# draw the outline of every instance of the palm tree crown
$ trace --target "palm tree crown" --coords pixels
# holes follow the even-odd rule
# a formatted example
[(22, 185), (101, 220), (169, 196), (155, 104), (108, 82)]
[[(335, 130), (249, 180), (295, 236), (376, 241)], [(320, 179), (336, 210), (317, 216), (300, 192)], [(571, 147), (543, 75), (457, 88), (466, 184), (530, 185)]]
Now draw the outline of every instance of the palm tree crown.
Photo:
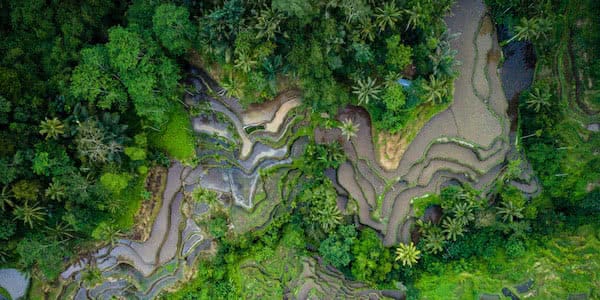
[(400, 260), (404, 266), (409, 265), (407, 266), (412, 267), (412, 265), (417, 263), (419, 258), (420, 258), (420, 250), (418, 250), (412, 242), (409, 244), (400, 244), (396, 250), (396, 261)]
[(435, 104), (441, 104), (448, 93), (447, 85), (447, 81), (439, 79), (432, 75), (430, 78), (429, 82), (423, 85), (423, 88), (425, 92), (425, 102), (432, 102)]
[(527, 101), (526, 99), (527, 108), (532, 109), (537, 113), (541, 111), (541, 110), (545, 110), (549, 109), (551, 104), (550, 100), (552, 95), (546, 90), (541, 90), (537, 87), (535, 87), (526, 95)]
[(15, 219), (21, 220), (25, 224), (29, 225), (30, 228), (33, 228), (33, 222), (43, 221), (46, 214), (44, 211), (44, 208), (37, 206), (37, 204), (30, 205), (26, 200), (23, 206), (15, 206), (13, 213), (15, 215)]
[(388, 27), (392, 30), (395, 26), (395, 24), (399, 19), (401, 15), (401, 9), (397, 8), (395, 2), (387, 2), (383, 4), (383, 8), (377, 8), (375, 14), (376, 20), (376, 24), (379, 28), (380, 31), (384, 31)]
[(46, 118), (44, 122), (43, 120), (40, 125), (40, 129), (39, 133), (45, 135), (46, 135), (46, 139), (55, 138), (64, 133), (64, 126), (62, 123), (58, 118), (54, 117), (55, 118), (51, 119)]
[(345, 119), (339, 127), (339, 128), (342, 132), (342, 135), (346, 137), (348, 141), (349, 140), (356, 135), (359, 129), (360, 124), (356, 123), (358, 124), (353, 123), (352, 119)]
[(523, 216), (522, 212), (524, 208), (518, 206), (513, 203), (513, 201), (505, 201), (501, 203), (500, 207), (498, 207), (498, 213), (501, 217), (503, 221), (507, 222), (512, 222), (516, 219), (519, 218), (523, 218)]
[(353, 93), (358, 95), (359, 104), (367, 104), (373, 99), (379, 99), (378, 95), (382, 90), (376, 85), (376, 80), (368, 77), (364, 82), (361, 78), (356, 82), (356, 86), (353, 87)]
[(456, 241), (458, 237), (463, 235), (465, 231), (465, 225), (459, 220), (455, 218), (446, 217), (442, 223), (442, 227), (444, 228), (443, 233), (445, 233), (448, 240)]

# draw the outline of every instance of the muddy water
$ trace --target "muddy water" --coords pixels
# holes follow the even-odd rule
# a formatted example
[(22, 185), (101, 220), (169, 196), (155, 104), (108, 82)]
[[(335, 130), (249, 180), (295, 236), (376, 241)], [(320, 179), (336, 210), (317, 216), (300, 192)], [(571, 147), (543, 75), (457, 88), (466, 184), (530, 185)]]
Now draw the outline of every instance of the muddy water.
[[(512, 134), (517, 131), (518, 117), (518, 110), (520, 94), (531, 86), (533, 79), (536, 59), (532, 45), (527, 42), (517, 41), (509, 44), (502, 48), (504, 57), (504, 61), (500, 70), (501, 79), (504, 92), (509, 102), (508, 114), (510, 118), (511, 124), (510, 130)], [(505, 27), (497, 26), (499, 40), (505, 40), (511, 37)]]

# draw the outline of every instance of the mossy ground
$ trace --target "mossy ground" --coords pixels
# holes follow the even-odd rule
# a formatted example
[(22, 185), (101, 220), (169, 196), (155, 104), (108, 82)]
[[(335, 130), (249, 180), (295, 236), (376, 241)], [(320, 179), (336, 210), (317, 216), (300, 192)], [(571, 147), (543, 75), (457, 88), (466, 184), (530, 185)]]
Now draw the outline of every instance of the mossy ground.
[(161, 132), (151, 135), (150, 138), (151, 144), (169, 154), (169, 156), (182, 161), (190, 161), (195, 155), (195, 141), (191, 127), (191, 124), (187, 113), (182, 106), (178, 105), (169, 112), (169, 120)]

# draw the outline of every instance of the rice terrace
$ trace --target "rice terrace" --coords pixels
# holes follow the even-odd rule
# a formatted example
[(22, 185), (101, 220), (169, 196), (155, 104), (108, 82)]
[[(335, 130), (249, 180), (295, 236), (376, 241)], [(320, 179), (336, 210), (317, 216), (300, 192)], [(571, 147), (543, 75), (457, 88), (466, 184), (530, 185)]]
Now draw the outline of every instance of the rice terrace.
[(0, 0), (0, 299), (596, 299), (600, 297), (600, 2), (590, 0), (315, 0), (89, 1)]

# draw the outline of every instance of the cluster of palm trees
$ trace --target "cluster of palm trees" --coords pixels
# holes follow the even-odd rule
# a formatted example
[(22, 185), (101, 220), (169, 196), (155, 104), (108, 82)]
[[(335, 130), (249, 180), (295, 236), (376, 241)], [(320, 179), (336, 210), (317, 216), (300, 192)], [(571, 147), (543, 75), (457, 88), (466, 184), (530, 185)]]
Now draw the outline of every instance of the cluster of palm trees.
[(44, 220), (46, 216), (45, 208), (41, 207), (37, 202), (26, 199), (21, 199), (24, 201), (14, 201), (14, 196), (12, 192), (8, 186), (4, 186), (0, 192), (0, 209), (4, 212), (8, 212), (10, 206), (12, 209), (12, 214), (14, 215), (14, 219), (17, 220), (22, 221), (24, 225), (27, 225), (31, 228), (33, 228), (34, 224), (40, 222)]

